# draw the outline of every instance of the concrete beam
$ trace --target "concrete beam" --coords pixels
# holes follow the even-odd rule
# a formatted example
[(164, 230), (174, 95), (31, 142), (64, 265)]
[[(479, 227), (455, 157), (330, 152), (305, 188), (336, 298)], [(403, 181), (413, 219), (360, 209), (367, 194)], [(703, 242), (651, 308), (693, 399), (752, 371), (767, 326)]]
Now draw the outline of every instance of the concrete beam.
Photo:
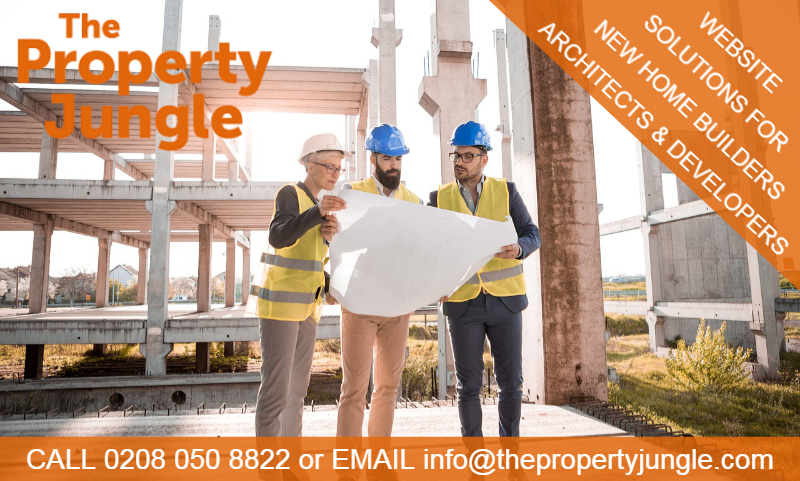
[(649, 308), (647, 301), (618, 301), (604, 300), (604, 312), (608, 313), (632, 315), (645, 316)]
[(249, 247), (249, 240), (245, 238), (239, 233), (203, 209), (190, 202), (177, 201), (176, 208), (187, 214), (200, 224), (210, 224), (215, 231), (229, 238), (234, 239), (243, 247)]
[(150, 200), (153, 192), (153, 183), (148, 180), (144, 181), (114, 181), (50, 179), (1, 179), (0, 184), (0, 200), (19, 198), (31, 199), (98, 200)]
[(658, 316), (674, 318), (695, 318), (715, 319), (731, 321), (753, 322), (754, 316), (752, 304), (717, 303), (693, 302), (684, 302), (662, 301), (653, 307), (653, 312)]
[[(63, 125), (63, 118), (53, 112), (27, 95), (16, 85), (0, 79), (0, 99), (8, 103), (43, 124), (48, 121), (53, 121), (59, 125)], [(108, 172), (110, 164), (121, 170), (136, 180), (150, 180), (147, 176), (128, 164), (120, 155), (108, 149), (98, 142), (84, 136), (76, 126), (68, 138), (86, 147), (90, 152), (107, 162), (103, 172)]]
[(600, 225), (600, 236), (609, 235), (634, 230), (641, 229), (644, 218), (640, 215), (607, 223)]
[[(146, 320), (123, 319), (73, 320), (59, 319), (57, 320), (11, 320), (0, 323), (0, 345), (88, 344), (115, 344), (144, 343), (146, 339)], [(251, 316), (249, 317), (168, 319), (164, 333), (164, 343), (252, 341), (259, 340), (258, 318)], [(317, 339), (338, 339), (340, 330), (340, 317), (336, 315), (321, 317), (317, 330)]]
[(231, 183), (219, 182), (205, 182), (179, 181), (172, 183), (170, 190), (170, 200), (177, 201), (195, 201), (201, 199), (207, 201), (260, 200), (274, 200), (277, 193), (285, 184), (280, 182), (258, 182), (252, 181)]
[(35, 224), (45, 224), (51, 217), (54, 229), (63, 230), (93, 237), (104, 237), (111, 236), (113, 241), (128, 246), (138, 248), (147, 248), (149, 244), (143, 241), (129, 237), (129, 236), (76, 222), (54, 215), (50, 215), (23, 207), (0, 201), (0, 216), (3, 216), (28, 221)]
[(702, 200), (698, 200), (669, 208), (651, 211), (647, 217), (649, 225), (655, 225), (712, 214), (716, 213)]
[(0, 323), (0, 344), (118, 344), (141, 343), (145, 342), (146, 334), (145, 321), (137, 320), (125, 320), (105, 319), (101, 321), (37, 320), (7, 321)]
[[(56, 69), (46, 68), (29, 71), (29, 82), (33, 84), (55, 84)], [(12, 83), (18, 82), (18, 67), (10, 66), (0, 66), (0, 80)], [(65, 84), (71, 84), (90, 85), (80, 74), (79, 69), (66, 69), (65, 74)], [(148, 80), (138, 85), (146, 87), (154, 87), (158, 86), (158, 79), (155, 74), (151, 74)], [(113, 86), (118, 85), (119, 72), (115, 72), (109, 80), (103, 84)], [(92, 71), (96, 74), (100, 74), (100, 71)]]

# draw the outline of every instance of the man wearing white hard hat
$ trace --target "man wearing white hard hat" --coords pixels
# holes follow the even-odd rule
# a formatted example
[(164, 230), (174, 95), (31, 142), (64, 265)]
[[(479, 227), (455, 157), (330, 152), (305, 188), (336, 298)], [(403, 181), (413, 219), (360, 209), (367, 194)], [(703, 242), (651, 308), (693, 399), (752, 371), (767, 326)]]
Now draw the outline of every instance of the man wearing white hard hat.
[(285, 186), (278, 192), (269, 232), (270, 251), (262, 255), (262, 268), (259, 276), (254, 277), (248, 302), (247, 312), (258, 316), (262, 356), (261, 379), (256, 408), (256, 437), (299, 437), (302, 433), (302, 418), (304, 401), (308, 388), (315, 344), (317, 323), (320, 317), (326, 282), (323, 267), (328, 255), (328, 243), (338, 230), (338, 221), (331, 213), (346, 208), (345, 202), (340, 198), (328, 194), (317, 200), (321, 190), (333, 190), (342, 170), (342, 160), (350, 155), (341, 145), (335, 134), (325, 133), (310, 137), (304, 144), (298, 162), (305, 168), (306, 180)]

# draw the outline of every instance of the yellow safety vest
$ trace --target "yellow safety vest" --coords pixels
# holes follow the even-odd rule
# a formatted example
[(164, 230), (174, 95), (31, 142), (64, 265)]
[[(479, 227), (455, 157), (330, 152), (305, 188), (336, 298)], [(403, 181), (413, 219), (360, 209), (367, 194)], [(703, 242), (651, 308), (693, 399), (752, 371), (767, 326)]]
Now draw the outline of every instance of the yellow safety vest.
[[(262, 268), (259, 275), (254, 276), (247, 305), (246, 312), (264, 318), (287, 321), (303, 321), (311, 316), (317, 323), (320, 318), (325, 280), (323, 269), (328, 250), (321, 235), (320, 225), (307, 231), (291, 246), (278, 249), (270, 248), (261, 258)], [(283, 187), (296, 189), (300, 214), (316, 205), (303, 189), (295, 185)]]
[[(373, 194), (380, 195), (377, 189), (377, 186), (372, 176), (364, 180), (356, 181), (351, 183), (352, 189)], [(394, 198), (418, 204), (420, 203), (420, 199), (402, 184), (400, 184), (394, 193)]]
[[(499, 297), (504, 297), (525, 294), (526, 290), (522, 261), (514, 259), (493, 258), (453, 294), (449, 298), (449, 302), (463, 302), (475, 298), (483, 287), (489, 294)], [(466, 205), (456, 181), (439, 187), (437, 207), (444, 209), (498, 221), (505, 222), (509, 213), (509, 194), (506, 180), (502, 179), (486, 177), (483, 186), (476, 213), (472, 214)]]

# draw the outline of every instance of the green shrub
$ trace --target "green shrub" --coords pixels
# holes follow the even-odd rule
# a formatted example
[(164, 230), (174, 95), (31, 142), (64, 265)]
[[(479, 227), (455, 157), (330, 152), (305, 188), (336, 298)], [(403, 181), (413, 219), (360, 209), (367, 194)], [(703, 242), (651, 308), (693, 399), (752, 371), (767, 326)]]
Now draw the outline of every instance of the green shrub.
[(630, 317), (625, 315), (613, 316), (605, 315), (605, 321), (606, 329), (610, 331), (613, 336), (625, 336), (641, 334), (648, 334), (648, 326), (646, 320), (641, 316)]
[(694, 344), (687, 348), (685, 341), (681, 340), (677, 343), (677, 348), (666, 362), (667, 371), (674, 381), (692, 391), (706, 390), (713, 391), (729, 391), (738, 386), (748, 376), (743, 367), (743, 363), (750, 357), (750, 350), (744, 350), (740, 347), (734, 349), (728, 345), (725, 339), (726, 322), (722, 323), (720, 329), (712, 332), (711, 328), (705, 324), (705, 320), (701, 318)]

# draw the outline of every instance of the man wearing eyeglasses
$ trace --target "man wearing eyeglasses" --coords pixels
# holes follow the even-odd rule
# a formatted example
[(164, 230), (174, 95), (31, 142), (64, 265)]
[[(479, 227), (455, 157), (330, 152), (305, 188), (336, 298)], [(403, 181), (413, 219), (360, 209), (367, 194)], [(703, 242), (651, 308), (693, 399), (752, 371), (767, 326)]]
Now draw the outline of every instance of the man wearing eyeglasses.
[[(450, 142), (454, 149), (450, 154), (456, 180), (430, 193), (430, 205), (440, 208), (499, 221), (506, 221), (506, 215), (511, 217), (518, 236), (517, 243), (506, 246), (471, 279), (450, 296), (440, 299), (449, 326), (456, 371), (459, 414), (462, 428), (462, 437), (482, 437), (482, 414), (480, 400), (484, 367), (483, 354), (485, 340), (488, 336), (499, 392), (499, 436), (504, 437), (518, 437), (522, 398), (521, 337), (521, 313), (528, 305), (522, 261), (541, 246), (538, 228), (533, 222), (514, 184), (504, 179), (485, 177), (483, 171), (488, 162), (491, 149), (489, 133), (482, 124), (470, 121), (458, 126), (454, 131)], [(509, 479), (524, 479), (524, 471), (510, 471)], [(480, 440), (466, 443), (470, 450), (482, 448)], [(508, 445), (513, 449), (519, 444), (514, 440)]]
[[(368, 436), (391, 437), (397, 392), (402, 374), (410, 318), (413, 313), (394, 317), (385, 317), (355, 314), (342, 307), (341, 339), (342, 343), (342, 365), (343, 373), (340, 402), (338, 410), (337, 436), (361, 437), (365, 405), (374, 348), (374, 388), (368, 423)], [(342, 187), (416, 203), (423, 204), (422, 200), (400, 183), (403, 156), (410, 152), (398, 127), (386, 123), (373, 128), (366, 140), (365, 150), (370, 151), (370, 161), (374, 167), (374, 173), (366, 179), (346, 184)], [(367, 472), (368, 479), (375, 474)]]

